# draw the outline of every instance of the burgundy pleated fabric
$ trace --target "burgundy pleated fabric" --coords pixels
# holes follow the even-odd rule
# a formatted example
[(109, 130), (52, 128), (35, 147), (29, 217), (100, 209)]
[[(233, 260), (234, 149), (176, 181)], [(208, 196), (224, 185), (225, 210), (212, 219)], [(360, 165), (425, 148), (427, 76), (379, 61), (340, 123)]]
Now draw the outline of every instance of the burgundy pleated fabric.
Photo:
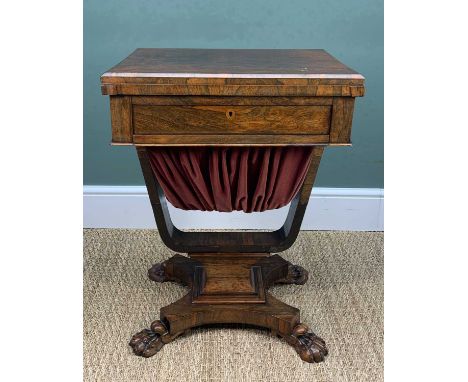
[(298, 192), (305, 178), (309, 166), (313, 148), (302, 146), (287, 146), (285, 147), (152, 147), (149, 151), (151, 167), (167, 198), (172, 205), (183, 210), (192, 210), (230, 212), (234, 210), (248, 212), (257, 212), (279, 208), (288, 204)]

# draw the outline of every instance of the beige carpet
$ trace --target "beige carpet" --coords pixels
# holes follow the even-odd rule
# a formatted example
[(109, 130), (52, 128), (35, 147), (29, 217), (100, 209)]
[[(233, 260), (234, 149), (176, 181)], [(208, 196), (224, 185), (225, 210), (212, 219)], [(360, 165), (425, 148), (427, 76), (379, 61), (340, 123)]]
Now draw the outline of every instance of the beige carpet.
[(156, 284), (147, 278), (146, 273), (150, 266), (171, 256), (172, 252), (163, 245), (156, 230), (97, 230), (93, 229), (84, 231), (84, 381), (184, 381), (295, 381), (383, 381), (383, 234), (362, 232), (302, 232), (292, 248), (281, 255), (288, 260), (305, 267), (310, 273), (309, 282), (303, 286), (278, 286), (269, 290), (288, 304), (301, 308), (301, 320), (326, 340), (330, 353), (323, 364), (303, 363), (291, 346), (262, 330), (233, 328), (197, 329), (167, 345), (154, 357), (147, 359), (134, 356), (127, 344), (132, 334), (148, 326), (151, 321), (159, 317), (159, 309), (186, 294), (186, 289), (173, 283)]

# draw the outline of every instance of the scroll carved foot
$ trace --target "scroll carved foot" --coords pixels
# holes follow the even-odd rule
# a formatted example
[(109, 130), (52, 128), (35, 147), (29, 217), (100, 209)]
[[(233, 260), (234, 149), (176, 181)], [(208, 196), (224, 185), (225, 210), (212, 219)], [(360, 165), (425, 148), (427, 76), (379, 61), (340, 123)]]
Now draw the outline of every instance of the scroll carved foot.
[(293, 346), (303, 361), (311, 363), (315, 363), (322, 362), (329, 353), (324, 340), (319, 337), (312, 332), (309, 332), (309, 328), (303, 324), (299, 324), (293, 329), (293, 333), (289, 336), (286, 337), (287, 342)]
[(193, 279), (194, 267), (200, 264), (196, 261), (187, 257), (177, 254), (163, 262), (154, 264), (148, 271), (148, 275), (150, 279), (156, 282), (163, 282), (170, 281), (179, 283), (187, 286), (191, 286)]
[(163, 282), (170, 281), (173, 279), (167, 274), (166, 269), (166, 262), (161, 262), (163, 263), (157, 263), (152, 266), (148, 271), (148, 277), (152, 280), (156, 282)]
[(287, 284), (291, 284), (302, 285), (306, 283), (308, 279), (308, 271), (306, 270), (302, 267), (298, 265), (289, 264), (288, 269), (288, 273), (286, 277), (278, 280), (277, 279), (276, 283)]
[(173, 335), (170, 334), (165, 324), (158, 319), (151, 324), (151, 329), (145, 329), (133, 336), (129, 344), (132, 348), (135, 354), (146, 358), (150, 357), (156, 354), (165, 344), (170, 342), (182, 333), (178, 333)]

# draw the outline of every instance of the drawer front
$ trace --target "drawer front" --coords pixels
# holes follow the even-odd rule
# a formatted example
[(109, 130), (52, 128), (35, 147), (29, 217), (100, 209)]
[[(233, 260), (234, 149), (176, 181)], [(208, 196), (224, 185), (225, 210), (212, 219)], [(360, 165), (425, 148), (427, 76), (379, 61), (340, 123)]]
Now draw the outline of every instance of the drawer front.
[(140, 135), (212, 134), (236, 134), (301, 135), (329, 135), (331, 120), (331, 106), (291, 105), (284, 106), (280, 105), (232, 105), (195, 105), (191, 106), (185, 105), (144, 105), (134, 104), (132, 115), (134, 134)]

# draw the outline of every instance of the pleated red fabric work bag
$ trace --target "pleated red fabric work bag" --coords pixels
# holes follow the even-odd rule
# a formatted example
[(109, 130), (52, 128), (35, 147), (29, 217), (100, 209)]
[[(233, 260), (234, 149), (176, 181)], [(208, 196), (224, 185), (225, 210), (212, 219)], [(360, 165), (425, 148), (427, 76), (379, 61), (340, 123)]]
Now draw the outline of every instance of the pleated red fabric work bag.
[(283, 147), (152, 147), (150, 153), (151, 167), (169, 202), (176, 207), (185, 210), (217, 211), (226, 212), (234, 211), (257, 212), (279, 208), (288, 204), (298, 192), (305, 178), (309, 165), (313, 148), (309, 146), (287, 146)]

